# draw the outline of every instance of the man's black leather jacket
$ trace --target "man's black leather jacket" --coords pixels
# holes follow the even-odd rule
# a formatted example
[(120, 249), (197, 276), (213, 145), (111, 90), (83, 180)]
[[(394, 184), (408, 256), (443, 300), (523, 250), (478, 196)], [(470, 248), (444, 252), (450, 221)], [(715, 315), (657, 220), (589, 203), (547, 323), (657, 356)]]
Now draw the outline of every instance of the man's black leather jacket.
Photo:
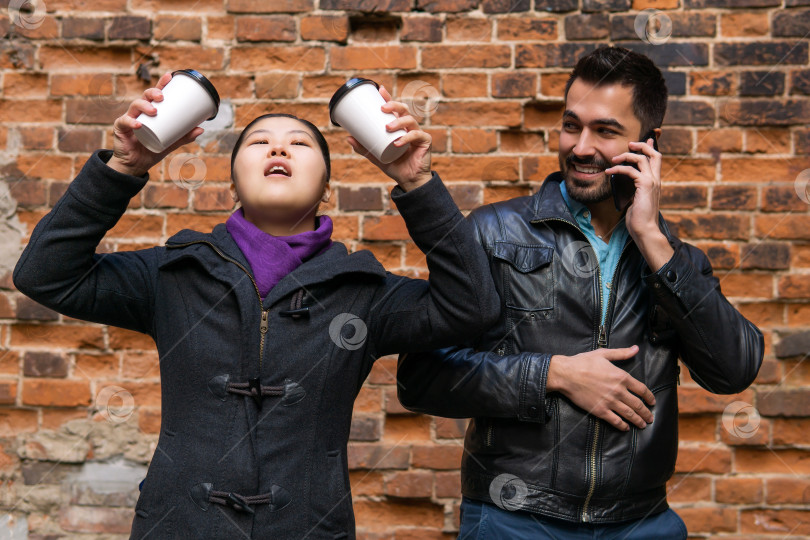
[[(726, 300), (706, 256), (698, 249), (671, 236), (662, 217), (659, 225), (674, 249), (674, 256), (658, 271), (652, 274), (631, 238), (624, 247), (614, 275), (609, 277), (611, 292), (605, 320), (602, 325), (599, 267), (593, 250), (566, 205), (558, 187), (563, 178), (557, 173), (548, 177), (537, 194), (479, 208), (471, 216), (489, 260), (502, 305), (500, 322), (468, 347), (400, 356), (398, 371), (399, 397), (406, 409), (446, 417), (471, 417), (462, 463), (462, 491), (465, 496), (512, 510), (523, 510), (569, 521), (603, 523), (641, 518), (667, 509), (665, 484), (674, 471), (678, 446), (678, 357), (682, 359), (696, 382), (715, 394), (739, 393), (755, 380), (763, 355), (763, 335)], [(655, 393), (654, 422), (645, 428), (622, 432), (577, 407), (560, 393), (544, 391), (551, 354), (572, 355), (593, 349), (627, 347), (635, 344), (641, 349), (634, 358), (616, 363)]]

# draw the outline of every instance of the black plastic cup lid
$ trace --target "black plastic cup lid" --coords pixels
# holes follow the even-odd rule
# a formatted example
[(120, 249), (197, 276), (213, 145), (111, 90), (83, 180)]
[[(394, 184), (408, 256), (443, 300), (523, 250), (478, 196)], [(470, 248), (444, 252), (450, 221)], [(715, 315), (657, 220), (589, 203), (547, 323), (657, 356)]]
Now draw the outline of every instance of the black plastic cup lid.
[(334, 94), (330, 100), (329, 107), (330, 119), (333, 125), (340, 126), (334, 119), (332, 116), (332, 112), (342, 98), (352, 89), (357, 86), (364, 84), (372, 84), (379, 90), (379, 84), (372, 80), (364, 78), (352, 78), (342, 85)]
[(207, 78), (197, 71), (192, 69), (183, 69), (172, 72), (172, 76), (178, 73), (183, 73), (197, 80), (208, 93), (215, 103), (215, 113), (206, 120), (211, 120), (215, 118), (218, 112), (220, 102), (220, 98), (217, 91), (211, 82)]

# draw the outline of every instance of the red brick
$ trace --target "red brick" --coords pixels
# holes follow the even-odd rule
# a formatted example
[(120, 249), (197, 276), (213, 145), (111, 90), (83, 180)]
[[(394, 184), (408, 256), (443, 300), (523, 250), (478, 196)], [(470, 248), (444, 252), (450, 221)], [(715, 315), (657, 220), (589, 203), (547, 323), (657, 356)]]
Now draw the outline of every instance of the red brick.
[(711, 478), (704, 476), (675, 474), (667, 484), (667, 500), (672, 503), (686, 502), (711, 501), (712, 495), (712, 485)]
[(551, 173), (559, 170), (559, 164), (557, 156), (540, 156), (536, 157), (525, 157), (521, 159), (522, 163), (521, 169), (523, 181), (542, 181)]
[(163, 224), (164, 218), (161, 216), (126, 214), (118, 221), (115, 227), (108, 232), (108, 237), (134, 240), (140, 238), (159, 238), (162, 234)]
[(153, 33), (156, 40), (176, 41), (200, 41), (202, 34), (202, 19), (186, 16), (169, 16), (160, 14), (156, 17), (154, 21)]
[[(479, 97), (487, 96), (488, 90), (487, 76), (484, 74), (464, 74), (448, 73), (442, 75), (443, 91), (446, 96), (452, 98)], [(463, 125), (464, 121), (458, 123)], [(448, 104), (443, 103), (442, 107)]]
[(418, 468), (427, 468), (439, 470), (450, 470), (459, 468), (463, 451), (463, 445), (459, 444), (427, 445), (414, 445), (412, 451), (412, 455), (411, 466)]
[(507, 98), (532, 97), (536, 94), (537, 88), (537, 75), (530, 73), (495, 73), (492, 78), (492, 96), (498, 98)]
[(87, 416), (87, 407), (82, 407), (74, 409), (42, 409), (41, 429), (59, 430), (65, 423), (78, 419), (86, 420)]
[[(358, 71), (374, 69), (416, 69), (416, 58), (417, 48), (408, 46), (397, 47), (391, 46), (349, 46), (340, 48), (333, 48), (330, 52), (332, 69)], [(306, 68), (295, 66), (300, 70), (305, 70)], [(285, 52), (284, 57), (290, 56)]]
[(207, 16), (207, 35), (209, 39), (215, 39), (229, 41), (235, 38), (235, 23), (236, 17), (232, 16)]
[(396, 373), (397, 361), (396, 357), (384, 357), (376, 361), (368, 377), (367, 382), (371, 384), (396, 384)]
[(735, 510), (721, 507), (697, 507), (695, 508), (677, 508), (676, 510), (679, 516), (683, 519), (690, 534), (701, 533), (712, 533), (735, 532), (737, 529), (737, 513)]
[(62, 105), (60, 101), (49, 99), (36, 100), (27, 99), (23, 100), (0, 100), (0, 115), (4, 120), (4, 122), (22, 122), (31, 123), (38, 122), (42, 123), (49, 122), (61, 122), (62, 118)]
[(810, 452), (797, 449), (787, 449), (783, 450), (773, 449), (736, 448), (735, 455), (734, 471), (738, 473), (766, 474), (768, 473), (798, 475), (810, 473)]
[(701, 71), (691, 71), (689, 78), (690, 86), (690, 90), (693, 95), (720, 96), (735, 95), (738, 85), (738, 77), (736, 73), (728, 71)]
[(710, 214), (695, 214), (669, 213), (665, 216), (672, 227), (676, 230), (676, 234), (683, 239), (746, 240), (749, 236), (749, 220), (747, 216), (715, 212)]
[(435, 45), (423, 47), (421, 52), (422, 58), (422, 66), (427, 69), (448, 68), (456, 69), (461, 68), (485, 68), (508, 67), (511, 60), (511, 52), (508, 46), (495, 45), (489, 46), (483, 44), (473, 48), (466, 46)]
[(406, 444), (350, 443), (348, 447), (348, 462), (349, 468), (353, 470), (362, 469), (408, 469), (411, 450), (410, 446)]
[(143, 191), (143, 204), (145, 208), (188, 208), (189, 204), (189, 190), (173, 184), (169, 185), (164, 185), (148, 184)]
[(295, 19), (289, 16), (281, 16), (257, 17), (239, 17), (236, 21), (236, 36), (238, 41), (254, 42), (261, 41), (271, 41), (290, 42), (296, 40), (296, 34)]
[(769, 238), (773, 240), (777, 239), (792, 240), (805, 240), (810, 239), (810, 215), (782, 214), (773, 214), (756, 216), (754, 220), (754, 233), (756, 236)]
[(788, 326), (810, 326), (810, 305), (798, 304), (792, 304), (788, 306), (787, 314)]
[(46, 74), (9, 72), (4, 75), (2, 82), (3, 93), (6, 98), (15, 98), (19, 97), (28, 99), (37, 98), (46, 98), (48, 95), (48, 77)]
[(135, 352), (125, 351), (122, 355), (122, 362), (121, 373), (123, 377), (131, 378), (135, 378), (140, 380), (155, 379), (159, 378), (159, 358), (156, 351), (149, 351), (145, 352), (141, 351)]
[(401, 41), (432, 42), (440, 42), (442, 39), (442, 31), (443, 25), (441, 19), (430, 17), (408, 17), (403, 20), (401, 34)]
[(63, 530), (75, 533), (127, 534), (130, 530), (131, 509), (126, 508), (107, 508), (95, 506), (68, 506), (61, 509), (59, 524)]
[(810, 512), (803, 509), (743, 509), (740, 516), (740, 532), (751, 534), (765, 534), (777, 531), (782, 538), (795, 537), (807, 537), (810, 533)]
[(806, 478), (798, 478), (791, 476), (780, 478), (770, 478), (766, 479), (767, 503), (770, 505), (783, 505), (800, 504), (805, 505), (810, 503), (810, 480)]
[(300, 28), (301, 38), (305, 40), (332, 41), (345, 43), (348, 38), (350, 29), (349, 18), (345, 16), (319, 16), (303, 17), (300, 21)]
[(718, 478), (715, 483), (715, 498), (718, 503), (735, 504), (752, 504), (761, 503), (763, 499), (763, 480), (759, 478)]
[(262, 99), (289, 99), (297, 97), (299, 93), (300, 78), (297, 74), (287, 73), (271, 73), (267, 74), (257, 74), (255, 82), (256, 90), (256, 97)]
[(158, 55), (162, 65), (173, 66), (183, 66), (194, 65), (196, 69), (201, 71), (214, 70), (218, 70), (224, 68), (225, 54), (224, 48), (213, 48), (198, 46), (159, 46), (154, 49), (152, 53)]
[(364, 412), (368, 413), (373, 412), (378, 412), (382, 410), (382, 392), (380, 388), (372, 387), (364, 385), (355, 399), (353, 412)]
[(434, 476), (432, 472), (426, 471), (404, 471), (402, 472), (394, 472), (387, 476), (385, 482), (385, 494), (390, 497), (415, 499), (416, 498), (430, 498), (433, 491)]
[(459, 156), (451, 157), (438, 156), (433, 159), (433, 166), (434, 170), (440, 171), (445, 182), (478, 181), (517, 181), (520, 175), (519, 170), (519, 159), (515, 157), (488, 157), (484, 156), (478, 157)]
[(725, 37), (743, 37), (748, 38), (753, 37), (766, 36), (769, 31), (769, 18), (767, 12), (759, 11), (761, 12), (723, 13), (720, 16), (719, 26), (721, 35)]
[(691, 444), (685, 445), (681, 444), (679, 448), (676, 466), (676, 472), (687, 474), (703, 473), (724, 474), (731, 472), (731, 453), (726, 446), (718, 444)]
[(414, 415), (404, 416), (399, 415), (395, 416), (388, 416), (385, 423), (383, 436), (383, 440), (394, 443), (409, 442), (421, 442), (430, 441), (431, 423), (430, 417), (422, 415)]
[(546, 97), (551, 97), (560, 98), (564, 97), (564, 89), (568, 80), (569, 76), (568, 74), (554, 73), (541, 73), (540, 84), (541, 94)]
[(80, 348), (100, 348), (104, 347), (102, 329), (96, 326), (58, 325), (14, 324), (11, 328), (11, 345), (16, 347), (25, 346), (75, 349)]
[(383, 482), (383, 474), (380, 472), (366, 471), (357, 471), (349, 473), (349, 479), (353, 497), (374, 496), (383, 495), (384, 491)]
[(31, 405), (65, 407), (71, 407), (87, 405), (91, 403), (90, 387), (88, 381), (81, 381), (54, 379), (38, 379), (34, 380), (24, 380), (22, 390), (22, 404)]
[(263, 2), (259, 0), (228, 0), (227, 5), (228, 12), (243, 13), (291, 13), (312, 11), (314, 5), (313, 0), (279, 0), (272, 2)]
[(63, 355), (47, 352), (40, 352), (28, 351), (23, 356), (23, 374), (27, 377), (48, 377), (52, 378), (61, 377), (67, 377), (68, 373), (68, 361)]
[(456, 419), (436, 417), (435, 416), (434, 421), (436, 437), (439, 439), (460, 439), (464, 437), (467, 429), (468, 421), (467, 419)]
[(444, 521), (444, 515), (443, 506), (426, 502), (422, 503), (414, 501), (383, 501), (361, 500), (354, 503), (355, 518), (365, 531), (383, 532), (387, 533), (399, 527), (417, 524), (436, 529), (441, 529)]
[(394, 216), (378, 216), (376, 217), (368, 216), (363, 219), (363, 229), (362, 240), (405, 240), (409, 238), (407, 230), (404, 221), (400, 215)]
[(778, 295), (780, 298), (801, 299), (805, 299), (810, 298), (810, 280), (807, 279), (807, 275), (801, 274), (791, 275), (782, 276), (778, 281)]
[(543, 18), (537, 19), (524, 17), (514, 18), (507, 18), (499, 19), (497, 33), (498, 39), (506, 41), (550, 41), (558, 39), (557, 21), (552, 18)]
[(494, 151), (497, 146), (496, 134), (493, 130), (473, 129), (452, 129), (452, 145), (454, 153), (488, 153)]
[(13, 438), (22, 433), (29, 433), (37, 431), (38, 423), (37, 414), (37, 410), (8, 408), (2, 408), (0, 411), (0, 435), (4, 438)]
[(455, 16), (448, 16), (445, 21), (446, 37), (447, 42), (463, 41), (490, 42), (492, 31), (492, 21), (485, 18), (474, 18), (463, 16), (459, 17)]
[(785, 154), (790, 153), (791, 134), (789, 130), (782, 128), (765, 128), (761, 128), (745, 131), (745, 151), (751, 153), (774, 154)]
[(500, 150), (504, 153), (531, 154), (543, 153), (545, 150), (545, 142), (543, 133), (505, 131), (500, 132)]
[(707, 153), (718, 154), (722, 152), (741, 152), (743, 143), (743, 132), (738, 128), (719, 128), (707, 130), (697, 130), (697, 151), (700, 153)]
[(17, 380), (2, 380), (0, 383), (0, 405), (15, 405), (17, 398), (17, 391), (18, 385)]
[(460, 498), (461, 494), (461, 483), (460, 472), (456, 471), (449, 472), (436, 472), (435, 475), (436, 497), (443, 498)]
[(39, 52), (39, 60), (42, 69), (48, 72), (81, 72), (90, 69), (99, 69), (103, 68), (114, 69), (130, 65), (132, 61), (130, 47), (110, 46), (101, 48), (78, 46), (42, 46)]

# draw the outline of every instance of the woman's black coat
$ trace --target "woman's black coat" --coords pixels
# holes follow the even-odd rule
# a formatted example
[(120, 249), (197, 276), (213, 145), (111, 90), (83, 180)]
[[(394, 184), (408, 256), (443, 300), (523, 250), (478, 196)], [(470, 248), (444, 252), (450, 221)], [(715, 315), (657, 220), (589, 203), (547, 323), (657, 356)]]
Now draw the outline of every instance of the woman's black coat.
[(165, 246), (130, 252), (95, 254), (98, 244), (119, 219), (147, 180), (117, 173), (105, 165), (109, 150), (95, 153), (58, 203), (38, 224), (13, 274), (16, 288), (37, 301), (70, 317), (122, 327), (148, 334), (155, 340), (159, 354), (162, 394), (162, 422), (159, 440), (137, 504), (132, 529), (132, 538), (353, 538), (354, 524), (346, 454), (353, 403), (376, 358), (390, 353), (450, 345), (484, 329), (497, 318), (498, 303), (485, 256), (437, 175), (428, 184), (407, 193), (395, 187), (393, 197), (414, 241), (427, 256), (430, 281), (411, 279), (387, 273), (369, 251), (350, 254), (339, 242), (284, 277), (262, 302), (249, 265), (223, 224), (208, 234), (185, 230), (171, 237)]

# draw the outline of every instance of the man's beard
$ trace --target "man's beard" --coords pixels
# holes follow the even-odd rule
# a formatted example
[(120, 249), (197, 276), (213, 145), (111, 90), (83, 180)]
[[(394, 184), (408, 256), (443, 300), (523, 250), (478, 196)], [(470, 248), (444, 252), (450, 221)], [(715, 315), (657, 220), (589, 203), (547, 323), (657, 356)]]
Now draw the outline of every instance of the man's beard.
[(612, 166), (598, 156), (592, 156), (588, 158), (579, 158), (570, 153), (566, 158), (559, 156), (560, 168), (563, 174), (568, 195), (573, 199), (583, 204), (590, 204), (602, 202), (612, 197), (612, 191), (608, 175), (606, 175), (601, 183), (583, 182), (569, 174), (574, 167), (575, 163), (582, 166), (589, 166), (604, 170)]

